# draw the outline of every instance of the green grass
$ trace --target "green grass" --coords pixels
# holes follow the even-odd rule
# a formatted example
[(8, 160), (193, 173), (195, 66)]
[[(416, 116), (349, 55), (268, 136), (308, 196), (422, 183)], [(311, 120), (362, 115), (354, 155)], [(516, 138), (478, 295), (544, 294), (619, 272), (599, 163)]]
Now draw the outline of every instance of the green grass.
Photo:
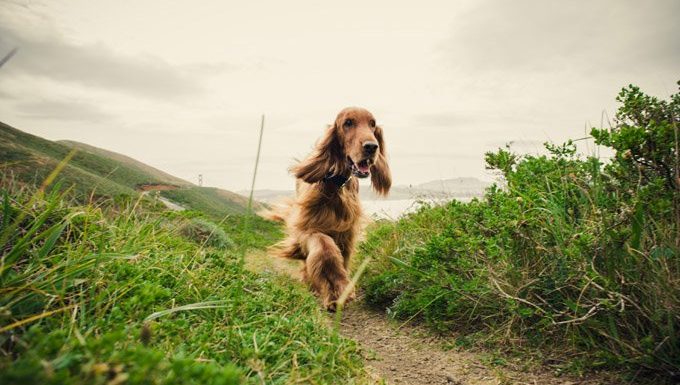
[[(191, 228), (199, 227), (210, 227), (210, 238), (215, 233), (224, 232), (225, 238), (224, 243), (230, 245), (241, 254), (251, 249), (263, 249), (278, 241), (283, 235), (281, 226), (277, 223), (266, 220), (260, 217), (234, 214), (227, 215), (221, 218), (198, 211), (190, 210), (176, 212), (170, 211), (164, 211), (161, 206), (154, 209), (163, 211), (162, 215), (176, 223), (176, 228), (179, 233), (191, 239), (201, 239), (197, 234), (192, 234)], [(198, 232), (205, 234), (206, 228)], [(212, 228), (218, 228), (214, 232)], [(208, 226), (201, 225), (202, 222)], [(216, 238), (222, 236), (218, 234)]]
[[(336, 331), (326, 325), (326, 316), (306, 289), (286, 278), (249, 272), (243, 268), (243, 254), (250, 247), (257, 247), (281, 235), (269, 222), (231, 218), (220, 224), (201, 213), (167, 213), (143, 200), (108, 200), (86, 205), (71, 201), (55, 187), (46, 195), (32, 188), (16, 186), (7, 177), (3, 179), (0, 232), (0, 384), (166, 384), (311, 383), (328, 384), (361, 382), (364, 377), (362, 362), (355, 343), (340, 337)], [(221, 227), (232, 242), (214, 243), (179, 232), (182, 225), (197, 218), (213, 230)]]
[(680, 252), (680, 180), (672, 182), (678, 162), (677, 152), (680, 94), (674, 95), (669, 103), (645, 96), (632, 86), (619, 95), (623, 105), (617, 117), (617, 130), (592, 132), (599, 144), (613, 146), (617, 154), (607, 165), (595, 158), (579, 158), (572, 143), (561, 146), (547, 145), (549, 156), (520, 156), (505, 150), (487, 154), (487, 166), (502, 173), (507, 186), (490, 188), (483, 199), (465, 203), (454, 201), (440, 207), (425, 208), (396, 222), (383, 222), (375, 225), (360, 249), (360, 254), (373, 260), (362, 282), (367, 302), (388, 312), (389, 316), (409, 322), (420, 322), (443, 334), (455, 333), (460, 346), (481, 345), (510, 350), (539, 350), (552, 361), (562, 362), (560, 370), (582, 371), (597, 368), (621, 369), (658, 378), (658, 384), (680, 372)]

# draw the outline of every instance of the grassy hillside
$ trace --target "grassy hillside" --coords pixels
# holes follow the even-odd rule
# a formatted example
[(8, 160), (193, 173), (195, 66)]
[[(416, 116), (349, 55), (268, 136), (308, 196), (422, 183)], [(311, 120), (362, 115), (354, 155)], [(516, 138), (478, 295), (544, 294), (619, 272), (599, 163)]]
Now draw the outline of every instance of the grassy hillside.
[(166, 185), (177, 186), (176, 190), (162, 194), (190, 209), (198, 210), (221, 219), (226, 215), (245, 213), (247, 205), (246, 198), (231, 192), (214, 188), (202, 188), (126, 156), (77, 142), (67, 141), (53, 142), (21, 131), (0, 122), (0, 168), (6, 177), (28, 185), (39, 185), (62, 159), (66, 157), (74, 148), (78, 151), (56, 179), (65, 187), (72, 188), (74, 193), (84, 201), (92, 195), (102, 197), (137, 196), (137, 191), (141, 185)]
[[(232, 214), (244, 213), (247, 209), (248, 199), (238, 194), (222, 189), (210, 187), (191, 186), (174, 190), (167, 190), (159, 192), (161, 195), (187, 208), (208, 213), (215, 218), (220, 218)], [(255, 201), (254, 206), (255, 210), (262, 208), (260, 204)]]
[[(265, 229), (251, 222), (242, 227), (220, 224), (194, 212), (167, 212), (144, 201), (102, 200), (95, 205), (83, 205), (61, 196), (56, 187), (46, 196), (30, 188), (7, 184), (0, 192), (0, 258), (0, 384), (224, 384), (359, 383), (365, 376), (357, 346), (326, 325), (325, 316), (310, 293), (304, 288), (283, 277), (250, 273), (243, 268), (243, 254), (249, 247), (246, 241), (270, 243), (280, 235), (275, 228)], [(270, 239), (252, 238), (253, 228), (268, 235)]]
[[(0, 122), (0, 165), (6, 177), (10, 176), (14, 179), (29, 185), (40, 184), (62, 159), (66, 157), (70, 151), (69, 147), (32, 135), (28, 134)], [(118, 166), (105, 159), (85, 153), (81, 153), (74, 158), (72, 163), (68, 164), (60, 175), (59, 180), (74, 188), (74, 192), (81, 196), (86, 196), (94, 191), (98, 194), (109, 196), (128, 195), (135, 195), (134, 184), (120, 183), (116, 180), (120, 180), (119, 174), (113, 172), (117, 170)], [(112, 178), (113, 174), (116, 174), (116, 179)], [(137, 180), (144, 179), (138, 176)]]
[[(363, 379), (365, 375), (356, 345), (325, 325), (325, 316), (310, 293), (285, 277), (252, 274), (243, 268), (243, 255), (251, 249), (266, 247), (282, 237), (279, 226), (256, 217), (234, 215), (245, 211), (245, 198), (221, 189), (197, 187), (127, 157), (74, 142), (56, 143), (0, 125), (0, 370), (0, 384), (193, 384), (292, 383), (313, 380), (318, 383), (349, 383)], [(162, 192), (188, 209), (175, 213), (136, 192), (137, 186), (151, 184), (174, 185), (178, 189)], [(45, 191), (37, 188), (74, 147), (79, 150)], [(93, 190), (98, 199), (88, 199)]]
[(106, 150), (83, 143), (66, 140), (61, 140), (56, 143), (65, 145), (70, 148), (74, 148), (84, 152), (96, 155), (100, 157), (113, 160), (124, 166), (134, 169), (147, 176), (149, 183), (161, 183), (179, 186), (191, 186), (191, 183), (183, 179), (174, 176), (129, 157), (118, 153)]
[(508, 186), (489, 188), (484, 198), (466, 204), (454, 201), (442, 207), (426, 208), (397, 222), (385, 222), (375, 226), (361, 247), (362, 257), (374, 259), (363, 282), (368, 302), (398, 319), (423, 322), (441, 333), (457, 332), (456, 345), (479, 344), (510, 349), (540, 348), (548, 362), (560, 363), (558, 370), (581, 370), (608, 367), (659, 376), (658, 384), (675, 377), (680, 371), (680, 199), (679, 158), (680, 92), (666, 102), (644, 94), (632, 85), (618, 94), (621, 105), (614, 130), (592, 129), (596, 144), (611, 147), (617, 154), (608, 164), (594, 158), (580, 158), (571, 142), (562, 146), (546, 145), (550, 156), (523, 156), (504, 150), (487, 154), (487, 166), (502, 174)]
[[(159, 184), (173, 184), (177, 179), (173, 177), (167, 178), (160, 173), (148, 173), (140, 167), (123, 162), (84, 149), (77, 152), (59, 177), (66, 185), (72, 185), (77, 192), (84, 194), (90, 194), (93, 190), (97, 195), (108, 196), (114, 196), (121, 193), (134, 194), (135, 188), (139, 185), (148, 183)], [(0, 155), (0, 160), (5, 166), (16, 171), (21, 180), (40, 181), (72, 150), (71, 146), (34, 136), (0, 123)]]

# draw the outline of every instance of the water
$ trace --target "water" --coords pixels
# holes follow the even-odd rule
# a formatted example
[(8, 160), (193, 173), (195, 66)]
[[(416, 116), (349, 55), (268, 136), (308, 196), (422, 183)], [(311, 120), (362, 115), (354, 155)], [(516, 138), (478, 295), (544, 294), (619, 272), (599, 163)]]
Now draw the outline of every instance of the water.
[(418, 199), (382, 200), (366, 200), (362, 201), (362, 206), (366, 214), (374, 218), (396, 220), (401, 216), (415, 211), (425, 203), (437, 205), (443, 204), (453, 199), (456, 199), (460, 201), (467, 202), (472, 199), (468, 197), (459, 197), (461, 198), (439, 199)]

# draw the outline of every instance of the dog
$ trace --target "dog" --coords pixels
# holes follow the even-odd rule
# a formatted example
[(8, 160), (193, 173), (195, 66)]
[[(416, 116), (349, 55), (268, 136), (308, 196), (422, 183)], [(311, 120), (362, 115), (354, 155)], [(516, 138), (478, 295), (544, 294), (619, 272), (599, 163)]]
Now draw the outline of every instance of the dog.
[(356, 107), (344, 108), (337, 116), (334, 124), (330, 125), (310, 156), (289, 169), (296, 178), (296, 198), (285, 205), (265, 214), (269, 219), (286, 222), (286, 238), (274, 246), (270, 252), (279, 257), (303, 260), (302, 278), (320, 298), (326, 310), (335, 311), (341, 295), (347, 290), (349, 300), (355, 298), (354, 289), (351, 285), (348, 271), (350, 262), (360, 230), (363, 216), (359, 198), (359, 178), (370, 178), (372, 187), (377, 194), (384, 196), (388, 195), (391, 185), (391, 174), (387, 159), (383, 129), (377, 125), (374, 117), (367, 109)]

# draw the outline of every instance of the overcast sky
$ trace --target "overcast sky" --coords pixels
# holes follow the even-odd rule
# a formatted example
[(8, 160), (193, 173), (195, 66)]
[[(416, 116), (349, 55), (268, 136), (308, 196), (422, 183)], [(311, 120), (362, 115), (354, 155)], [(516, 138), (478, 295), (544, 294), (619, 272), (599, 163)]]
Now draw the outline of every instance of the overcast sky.
[(603, 109), (613, 116), (616, 108), (615, 96), (622, 86), (633, 83), (662, 98), (675, 92), (680, 75), (680, 0), (606, 0), (384, 1), (292, 1), (50, 0), (0, 0), (0, 58), (16, 46), (19, 53), (0, 70), (0, 120), (20, 129), (50, 139), (71, 139), (119, 152), (194, 182), (203, 173), (205, 184), (238, 191), (250, 187), (261, 113), (267, 116), (257, 188), (292, 189), (293, 183), (286, 170), (294, 157), (303, 157), (340, 109), (351, 104), (369, 108), (385, 130), (395, 184), (410, 184), (455, 177), (472, 176), (489, 181), (493, 176), (484, 170), (483, 153), (511, 142), (518, 152), (537, 152), (542, 142), (584, 137), (586, 124), (599, 125)]

